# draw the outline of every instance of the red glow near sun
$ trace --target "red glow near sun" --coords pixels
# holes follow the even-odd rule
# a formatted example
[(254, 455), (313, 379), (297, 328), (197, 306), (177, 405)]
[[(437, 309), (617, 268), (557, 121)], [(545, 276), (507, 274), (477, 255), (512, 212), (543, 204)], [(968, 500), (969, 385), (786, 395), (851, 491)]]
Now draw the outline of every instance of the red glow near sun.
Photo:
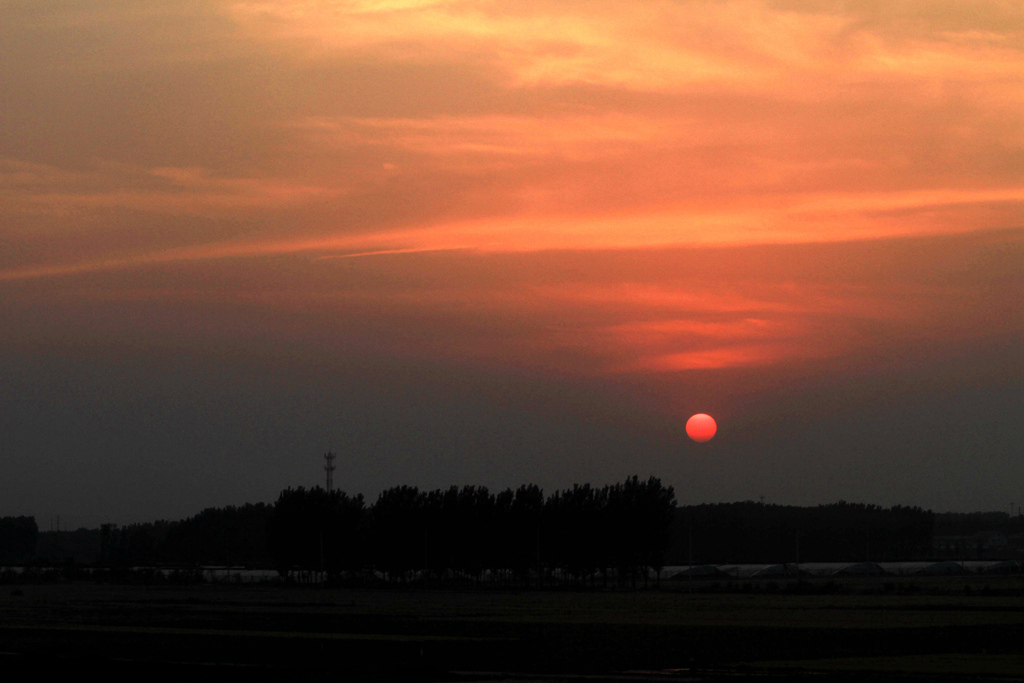
[(691, 439), (697, 442), (706, 442), (713, 438), (717, 431), (717, 425), (714, 419), (706, 414), (701, 413), (693, 415), (689, 418), (686, 424), (686, 432)]

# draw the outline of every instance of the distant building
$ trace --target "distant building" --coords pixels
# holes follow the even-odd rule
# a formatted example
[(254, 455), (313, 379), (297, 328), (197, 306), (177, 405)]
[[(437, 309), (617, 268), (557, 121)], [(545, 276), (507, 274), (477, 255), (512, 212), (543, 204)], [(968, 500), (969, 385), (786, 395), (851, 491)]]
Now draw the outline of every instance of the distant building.
[(1007, 536), (999, 532), (993, 531), (981, 531), (968, 535), (935, 536), (933, 540), (933, 550), (937, 556), (958, 559), (998, 559), (1014, 554), (1014, 548)]

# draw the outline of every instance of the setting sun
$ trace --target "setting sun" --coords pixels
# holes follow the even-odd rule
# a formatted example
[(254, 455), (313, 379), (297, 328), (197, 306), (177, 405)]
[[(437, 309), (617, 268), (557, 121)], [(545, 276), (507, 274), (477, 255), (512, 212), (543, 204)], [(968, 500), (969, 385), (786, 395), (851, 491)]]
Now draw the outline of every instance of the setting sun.
[(715, 436), (717, 429), (716, 421), (709, 415), (703, 413), (699, 413), (690, 417), (686, 424), (686, 431), (689, 437), (694, 441), (701, 443), (706, 442)]

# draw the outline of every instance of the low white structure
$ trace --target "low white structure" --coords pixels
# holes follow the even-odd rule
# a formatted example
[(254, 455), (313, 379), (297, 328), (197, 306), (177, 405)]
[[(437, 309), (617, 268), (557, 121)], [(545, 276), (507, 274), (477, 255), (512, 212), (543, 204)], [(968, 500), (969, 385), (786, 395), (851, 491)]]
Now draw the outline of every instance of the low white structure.
[(666, 567), (663, 569), (662, 578), (670, 580), (694, 578), (707, 579), (726, 577), (727, 575), (714, 565), (688, 565), (686, 566), (680, 566)]
[(878, 563), (887, 573), (902, 576), (934, 576), (964, 574), (964, 569), (959, 562), (945, 561), (917, 561), (913, 562), (884, 562)]
[(725, 574), (734, 578), (769, 578), (796, 577), (805, 573), (794, 564), (735, 564), (733, 565), (717, 565), (718, 570)]
[(838, 563), (818, 562), (816, 563), (800, 563), (799, 568), (812, 576), (822, 577), (841, 576), (878, 576), (888, 573), (876, 562), (852, 562)]
[(990, 574), (1008, 574), (1021, 572), (1021, 563), (1014, 560), (988, 560), (986, 561), (964, 561), (959, 564), (963, 565), (965, 572), (969, 573)]

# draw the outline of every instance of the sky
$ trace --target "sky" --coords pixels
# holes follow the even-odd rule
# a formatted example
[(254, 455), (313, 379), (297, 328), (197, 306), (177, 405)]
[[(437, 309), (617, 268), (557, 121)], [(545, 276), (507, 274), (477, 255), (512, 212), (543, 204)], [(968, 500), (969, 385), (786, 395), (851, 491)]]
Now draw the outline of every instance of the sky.
[[(502, 0), (0, 0), (0, 515), (36, 514), (40, 528), (88, 526), (185, 517), (211, 506), (273, 500), (284, 487), (323, 483), (322, 453), (338, 452), (335, 485), (372, 501), (387, 486), (539, 485), (547, 490), (654, 475), (673, 487), (681, 504), (757, 499), (795, 506), (847, 501), (948, 510), (1005, 510), (1024, 501), (1024, 9), (1018, 0)], [(685, 421), (699, 411), (718, 419), (717, 437), (702, 445), (686, 439)]]

